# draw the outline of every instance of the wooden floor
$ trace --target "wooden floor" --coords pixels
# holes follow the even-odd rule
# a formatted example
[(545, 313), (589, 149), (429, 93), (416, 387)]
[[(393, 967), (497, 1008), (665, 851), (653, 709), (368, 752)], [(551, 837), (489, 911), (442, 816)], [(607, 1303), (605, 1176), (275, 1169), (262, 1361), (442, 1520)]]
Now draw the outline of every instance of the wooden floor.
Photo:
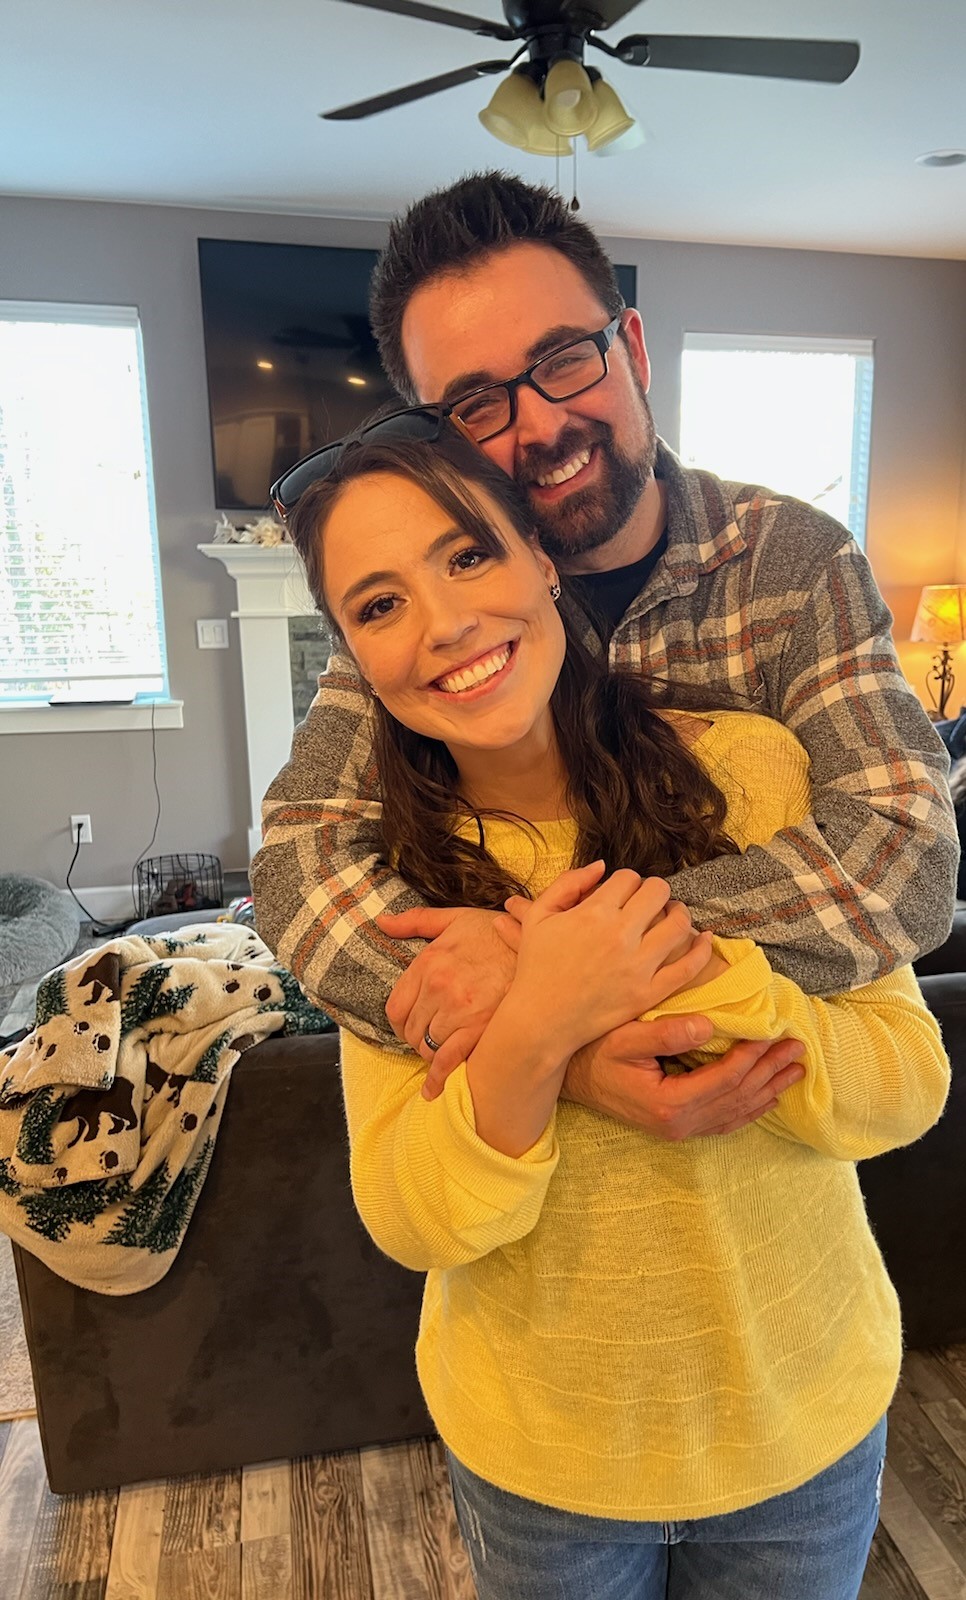
[[(35, 1421), (0, 1423), (0, 1600), (474, 1600), (475, 1593), (455, 1521), (441, 1447), (432, 1440), (261, 1466), (212, 1476), (183, 1478), (60, 1499), (47, 1490)], [(966, 1600), (966, 1345), (906, 1356), (903, 1380), (892, 1408), (882, 1514), (859, 1600)]]

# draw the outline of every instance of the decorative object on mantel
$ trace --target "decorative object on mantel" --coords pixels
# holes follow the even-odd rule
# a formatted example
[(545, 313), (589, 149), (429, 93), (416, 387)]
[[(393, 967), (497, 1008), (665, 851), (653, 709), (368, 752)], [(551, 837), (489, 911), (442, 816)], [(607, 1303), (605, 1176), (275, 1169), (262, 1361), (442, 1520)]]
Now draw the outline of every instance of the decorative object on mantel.
[(966, 585), (923, 586), (910, 638), (914, 641), (935, 644), (941, 647), (933, 659), (931, 668), (926, 678), (927, 691), (934, 708), (933, 721), (946, 720), (948, 700), (955, 682), (951, 666), (951, 646), (955, 647), (966, 639)]
[(257, 544), (266, 548), (289, 542), (284, 524), (272, 516), (264, 516), (237, 529), (223, 512), (221, 517), (215, 525), (213, 543)]

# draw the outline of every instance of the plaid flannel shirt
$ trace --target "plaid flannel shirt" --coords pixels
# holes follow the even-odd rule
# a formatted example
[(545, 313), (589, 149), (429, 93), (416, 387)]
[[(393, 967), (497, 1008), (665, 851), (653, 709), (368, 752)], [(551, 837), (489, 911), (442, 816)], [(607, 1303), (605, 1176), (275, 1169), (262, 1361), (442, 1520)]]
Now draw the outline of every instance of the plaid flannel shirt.
[[(804, 824), (781, 831), (768, 844), (687, 869), (671, 878), (672, 892), (690, 908), (695, 925), (725, 936), (755, 938), (774, 968), (812, 995), (828, 995), (868, 983), (944, 942), (954, 906), (958, 843), (946, 778), (947, 752), (902, 676), (890, 637), (891, 619), (864, 556), (842, 525), (805, 503), (684, 467), (662, 443), (656, 468), (668, 491), (668, 549), (610, 638), (610, 664), (708, 688), (711, 707), (716, 685), (752, 709), (771, 714), (795, 732), (810, 757), (814, 811)], [(390, 941), (372, 921), (381, 909), (404, 910), (421, 903), (385, 861), (380, 832), (380, 795), (372, 748), (368, 695), (347, 655), (334, 656), (309, 713), (295, 734), (291, 759), (267, 791), (263, 807), (263, 844), (251, 868), (258, 931), (318, 1004), (365, 1039), (394, 1043), (383, 1012), (390, 990), (421, 944)]]

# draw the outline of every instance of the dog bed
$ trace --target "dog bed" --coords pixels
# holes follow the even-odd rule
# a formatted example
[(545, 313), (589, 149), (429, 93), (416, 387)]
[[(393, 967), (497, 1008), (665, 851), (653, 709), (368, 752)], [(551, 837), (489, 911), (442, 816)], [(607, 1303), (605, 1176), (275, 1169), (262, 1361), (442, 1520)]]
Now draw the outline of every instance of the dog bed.
[(16, 873), (0, 874), (0, 987), (17, 984), (45, 974), (68, 957), (76, 944), (80, 925), (80, 911), (68, 896), (47, 881)]

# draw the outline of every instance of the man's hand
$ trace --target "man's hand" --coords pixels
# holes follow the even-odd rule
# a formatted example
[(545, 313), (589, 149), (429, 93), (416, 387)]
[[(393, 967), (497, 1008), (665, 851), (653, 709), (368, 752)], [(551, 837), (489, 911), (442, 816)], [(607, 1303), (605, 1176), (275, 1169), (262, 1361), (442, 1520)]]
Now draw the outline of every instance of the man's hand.
[(666, 1076), (657, 1057), (682, 1053), (709, 1039), (712, 1025), (701, 1017), (677, 1017), (648, 1022), (632, 1021), (577, 1051), (570, 1061), (561, 1092), (564, 1097), (670, 1142), (737, 1131), (776, 1107), (781, 1093), (805, 1075), (800, 1060), (804, 1046), (796, 1040), (740, 1042), (732, 1046), (722, 1058), (683, 1075)]
[[(393, 939), (425, 938), (430, 941), (395, 985), (386, 1006), (386, 1015), (396, 1035), (431, 1063), (440, 1088), (448, 1074), (472, 1052), (513, 979), (517, 957), (497, 931), (498, 925), (511, 922), (504, 914), (468, 908), (423, 908), (397, 914), (385, 913), (375, 918), (380, 929)], [(435, 1053), (425, 1043), (426, 1033), (441, 1046)]]

